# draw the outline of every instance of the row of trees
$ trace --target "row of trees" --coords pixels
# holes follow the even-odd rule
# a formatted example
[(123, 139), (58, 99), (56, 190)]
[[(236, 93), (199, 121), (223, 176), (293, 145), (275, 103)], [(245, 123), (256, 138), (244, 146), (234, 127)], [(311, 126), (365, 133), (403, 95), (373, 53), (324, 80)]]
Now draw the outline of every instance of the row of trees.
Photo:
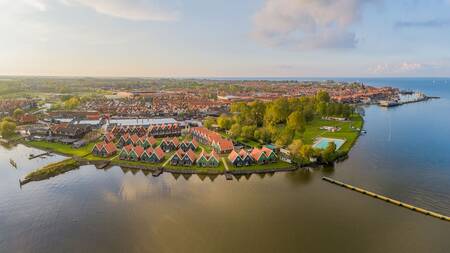
[(216, 119), (212, 118), (207, 118), (204, 123), (207, 128), (216, 123), (220, 129), (228, 130), (233, 138), (240, 137), (244, 139), (257, 141), (261, 143), (265, 143), (274, 142), (279, 145), (285, 146), (290, 144), (296, 135), (302, 135), (304, 132), (308, 123), (316, 117), (332, 116), (349, 117), (354, 111), (352, 106), (330, 102), (330, 97), (328, 93), (321, 91), (314, 96), (308, 96), (297, 98), (286, 98), (282, 97), (270, 102), (255, 101), (248, 103), (243, 102), (233, 103), (230, 108), (232, 116), (226, 115), (222, 115)]

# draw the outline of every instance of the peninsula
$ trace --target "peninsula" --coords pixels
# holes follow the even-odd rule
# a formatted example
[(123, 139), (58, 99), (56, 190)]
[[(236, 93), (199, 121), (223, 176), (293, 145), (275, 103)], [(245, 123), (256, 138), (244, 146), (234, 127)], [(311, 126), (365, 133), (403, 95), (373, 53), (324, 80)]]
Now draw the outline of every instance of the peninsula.
[[(49, 80), (44, 78), (8, 80), (4, 85), (1, 102), (3, 114), (2, 133), (5, 139), (15, 140), (32, 147), (68, 156), (77, 162), (63, 162), (42, 169), (42, 173), (34, 172), (26, 177), (25, 182), (44, 178), (42, 174), (57, 175), (60, 168), (80, 163), (91, 163), (101, 167), (113, 165), (157, 172), (223, 174), (259, 173), (292, 170), (302, 167), (333, 163), (346, 157), (363, 129), (363, 109), (358, 105), (394, 99), (400, 93), (399, 89), (370, 87), (360, 83), (272, 81), (241, 81), (150, 79), (64, 79)], [(14, 92), (18, 87), (21, 92)]]

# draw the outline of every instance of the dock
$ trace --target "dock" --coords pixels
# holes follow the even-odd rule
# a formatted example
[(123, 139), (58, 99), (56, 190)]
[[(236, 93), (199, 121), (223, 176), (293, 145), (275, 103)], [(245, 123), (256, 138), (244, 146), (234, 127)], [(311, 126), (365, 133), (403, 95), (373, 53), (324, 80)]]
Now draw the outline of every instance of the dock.
[(99, 165), (98, 166), (99, 169), (105, 169), (108, 165), (109, 167), (110, 161), (108, 161)]
[(233, 177), (231, 173), (227, 171), (226, 173), (225, 171), (225, 175), (224, 173), (226, 180), (233, 180)]
[(50, 151), (36, 155), (32, 154), (30, 154), (28, 159), (31, 160), (39, 157), (46, 156), (50, 155), (52, 153)]
[(436, 218), (450, 222), (450, 217), (434, 212), (405, 203), (394, 199), (377, 194), (348, 184), (332, 179), (328, 177), (322, 177), (323, 180), (333, 184), (335, 184), (348, 189), (367, 195), (387, 202), (398, 206), (403, 207), (416, 212)]
[(155, 177), (157, 177), (163, 173), (163, 169), (161, 168), (160, 168), (156, 169), (156, 170), (152, 172), (152, 176)]

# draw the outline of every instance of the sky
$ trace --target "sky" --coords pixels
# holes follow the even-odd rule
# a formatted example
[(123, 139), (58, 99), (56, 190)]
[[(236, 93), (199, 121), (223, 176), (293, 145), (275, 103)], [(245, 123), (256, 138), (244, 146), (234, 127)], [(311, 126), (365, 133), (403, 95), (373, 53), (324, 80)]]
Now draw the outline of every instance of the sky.
[(0, 75), (86, 76), (139, 77), (383, 77), (450, 76), (450, 0), (223, 0), (0, 0)]

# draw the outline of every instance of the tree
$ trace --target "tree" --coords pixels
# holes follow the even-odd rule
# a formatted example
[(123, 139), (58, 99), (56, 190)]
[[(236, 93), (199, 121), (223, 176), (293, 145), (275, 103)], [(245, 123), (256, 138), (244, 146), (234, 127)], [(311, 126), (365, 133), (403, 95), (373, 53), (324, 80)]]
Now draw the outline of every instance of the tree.
[(288, 150), (290, 151), (292, 158), (294, 158), (296, 160), (300, 158), (300, 149), (302, 148), (303, 144), (303, 142), (299, 139), (295, 139), (297, 140), (293, 140), (291, 144), (288, 146)]
[(316, 100), (320, 102), (324, 102), (326, 103), (330, 102), (330, 98), (329, 94), (325, 91), (318, 91), (316, 95)]
[(258, 140), (263, 143), (267, 143), (271, 142), (271, 138), (272, 136), (269, 130), (263, 127), (256, 129), (254, 133), (254, 137), (257, 141)]
[(300, 150), (300, 156), (304, 161), (308, 161), (315, 153), (315, 152), (314, 148), (310, 145), (303, 145)]
[(3, 137), (9, 137), (13, 135), (16, 128), (16, 124), (15, 123), (4, 119), (0, 124), (0, 132)]
[(206, 117), (203, 122), (204, 127), (209, 128), (207, 129), (211, 129), (212, 125), (216, 123), (215, 119), (212, 117)]
[(232, 125), (230, 129), (230, 133), (231, 137), (235, 138), (240, 136), (241, 134), (241, 126), (237, 123), (236, 123)]
[(264, 115), (264, 122), (268, 125), (275, 125), (281, 123), (285, 123), (289, 114), (289, 104), (287, 99), (285, 98), (278, 98), (272, 102), (268, 105)]
[(73, 97), (69, 99), (64, 102), (64, 105), (65, 109), (70, 110), (75, 108), (79, 106), (80, 102), (80, 101), (77, 97)]
[(319, 102), (319, 104), (317, 106), (317, 113), (321, 116), (326, 116), (327, 112), (327, 103), (323, 102)]
[(243, 126), (241, 130), (241, 137), (245, 138), (246, 139), (253, 139), (254, 137), (254, 133), (256, 129), (256, 126)]
[(333, 142), (329, 142), (327, 146), (322, 152), (322, 158), (324, 162), (330, 163), (334, 161), (335, 157), (336, 148), (336, 144)]
[(228, 130), (231, 128), (232, 124), (233, 123), (231, 118), (228, 116), (224, 114), (223, 114), (217, 118), (217, 123), (220, 128)]
[(291, 143), (294, 136), (294, 131), (288, 128), (284, 128), (278, 135), (276, 139), (276, 144), (282, 146), (283, 146), (287, 145)]
[(291, 129), (297, 132), (302, 133), (305, 131), (305, 121), (304, 117), (302, 113), (298, 111), (295, 111), (289, 115), (286, 126)]
[(3, 121), (11, 122), (14, 122), (14, 119), (8, 116), (6, 117), (5, 118), (4, 116)]
[(22, 116), (23, 116), (25, 112), (21, 109), (20, 108), (16, 108), (18, 109), (15, 109), (13, 113), (13, 117), (17, 119)]
[(261, 102), (263, 101), (255, 100), (257, 101), (250, 102), (249, 105), (251, 113), (250, 117), (251, 116), (255, 121), (255, 124), (258, 126), (262, 126), (264, 122), (264, 118), (266, 107), (265, 103)]

